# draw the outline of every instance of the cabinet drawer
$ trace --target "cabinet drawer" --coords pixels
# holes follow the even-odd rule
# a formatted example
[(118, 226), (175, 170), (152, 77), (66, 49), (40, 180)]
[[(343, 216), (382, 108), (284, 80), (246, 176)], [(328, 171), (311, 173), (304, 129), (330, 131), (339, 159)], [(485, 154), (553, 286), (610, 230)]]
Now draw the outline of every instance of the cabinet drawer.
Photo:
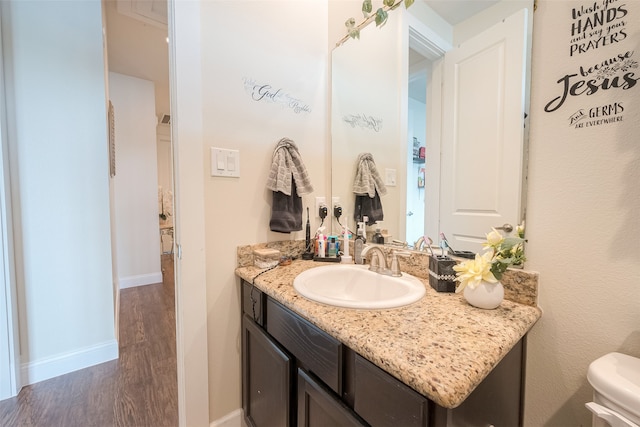
[(359, 355), (356, 355), (355, 364), (355, 384), (354, 409), (357, 414), (373, 427), (390, 426), (416, 427), (428, 425), (429, 407), (430, 401), (425, 397), (421, 395)]
[(262, 327), (264, 325), (263, 310), (263, 305), (264, 295), (260, 290), (244, 280), (242, 282), (242, 306), (243, 314), (247, 315), (251, 318)]
[(293, 355), (308, 370), (320, 379), (335, 392), (340, 395), (342, 391), (342, 344), (337, 340), (280, 304), (268, 298), (266, 304), (266, 328), (269, 334), (273, 337)]

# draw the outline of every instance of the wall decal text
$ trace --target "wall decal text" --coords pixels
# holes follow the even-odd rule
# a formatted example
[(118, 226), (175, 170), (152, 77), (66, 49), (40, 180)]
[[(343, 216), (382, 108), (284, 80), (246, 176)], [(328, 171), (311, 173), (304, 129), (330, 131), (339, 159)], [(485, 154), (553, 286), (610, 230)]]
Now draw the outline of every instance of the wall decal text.
[(583, 128), (616, 123), (622, 121), (623, 119), (624, 106), (622, 102), (616, 102), (616, 103), (593, 107), (586, 109), (580, 109), (569, 118), (569, 125), (578, 128)]
[(570, 52), (570, 56), (577, 55), (606, 46), (621, 42), (627, 38), (626, 21), (628, 10), (626, 4), (618, 4), (619, 0), (603, 0), (600, 2), (594, 2), (590, 4), (572, 8), (571, 14), (572, 20), (570, 30), (571, 37)]
[(372, 116), (364, 114), (350, 114), (343, 116), (343, 121), (351, 125), (352, 128), (358, 127), (362, 129), (367, 129), (372, 130), (379, 133), (382, 127), (383, 120), (380, 118), (376, 118)]
[[(632, 40), (637, 34), (637, 19), (633, 16), (638, 13), (636, 0), (595, 0), (582, 3), (574, 2), (568, 10), (568, 56), (575, 65), (571, 71), (558, 79), (554, 90), (544, 108), (547, 113), (555, 112), (565, 105), (566, 101), (578, 97), (591, 100), (590, 105), (574, 110), (568, 117), (568, 124), (577, 129), (618, 123), (623, 121), (624, 113), (627, 108), (624, 98), (633, 95), (626, 95), (627, 91), (640, 87), (638, 83), (640, 79), (639, 61), (633, 50), (637, 44)], [(590, 58), (581, 60), (581, 64), (575, 63), (578, 58)]]
[(300, 99), (286, 92), (281, 88), (275, 88), (268, 83), (258, 82), (254, 79), (245, 77), (243, 80), (245, 90), (250, 96), (253, 101), (260, 102), (265, 102), (279, 105), (283, 108), (291, 109), (295, 114), (308, 113), (312, 111), (311, 107)]
[(631, 58), (634, 52), (629, 51), (600, 63), (587, 68), (580, 66), (578, 72), (566, 75), (557, 81), (560, 86), (560, 94), (547, 103), (544, 109), (547, 112), (552, 112), (560, 108), (564, 103), (569, 95), (573, 97), (584, 95), (589, 96), (601, 91), (606, 91), (614, 89), (627, 90), (635, 87), (640, 77), (636, 77), (634, 70), (638, 68), (638, 62)]

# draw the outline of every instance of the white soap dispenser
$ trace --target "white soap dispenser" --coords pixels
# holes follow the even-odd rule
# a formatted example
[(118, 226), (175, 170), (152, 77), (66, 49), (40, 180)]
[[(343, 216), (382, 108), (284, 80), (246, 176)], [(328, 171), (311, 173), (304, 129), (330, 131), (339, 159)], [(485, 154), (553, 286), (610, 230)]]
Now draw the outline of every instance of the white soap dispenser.
[(345, 218), (347, 218), (343, 227), (343, 248), (342, 250), (343, 254), (341, 257), (341, 263), (346, 264), (352, 264), (353, 260), (350, 254), (349, 249), (349, 239), (348, 218), (345, 212)]

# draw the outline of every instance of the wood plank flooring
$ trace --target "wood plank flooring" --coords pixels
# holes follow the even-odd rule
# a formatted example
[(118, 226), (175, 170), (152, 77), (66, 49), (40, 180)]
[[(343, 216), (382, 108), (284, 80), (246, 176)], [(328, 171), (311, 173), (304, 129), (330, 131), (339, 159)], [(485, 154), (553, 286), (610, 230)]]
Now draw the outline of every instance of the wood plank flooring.
[(162, 255), (163, 283), (123, 289), (120, 294), (120, 359), (74, 372), (25, 387), (13, 398), (0, 401), (0, 427), (27, 427), (85, 427), (89, 426), (156, 427), (178, 426), (176, 359), (174, 280), (172, 255)]

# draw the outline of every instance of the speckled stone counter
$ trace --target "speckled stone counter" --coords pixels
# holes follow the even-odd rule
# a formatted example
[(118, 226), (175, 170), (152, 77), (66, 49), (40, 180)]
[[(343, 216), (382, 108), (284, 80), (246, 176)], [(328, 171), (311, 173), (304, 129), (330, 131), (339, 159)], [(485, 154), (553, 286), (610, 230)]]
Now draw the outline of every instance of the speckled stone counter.
[[(328, 264), (298, 260), (287, 266), (279, 266), (272, 270), (266, 271), (241, 263), (239, 247), (239, 266), (236, 270), (237, 276), (251, 283), (271, 297), (299, 314), (387, 372), (445, 408), (454, 408), (461, 404), (465, 399), (511, 349), (529, 330), (542, 315), (539, 308), (505, 299), (496, 310), (483, 310), (469, 306), (460, 294), (434, 292), (426, 279), (421, 279), (427, 290), (426, 296), (416, 303), (404, 307), (381, 310), (363, 310), (334, 307), (314, 302), (297, 294), (293, 287), (293, 280), (301, 272), (310, 268), (321, 268)], [(513, 280), (518, 281), (516, 273)]]

